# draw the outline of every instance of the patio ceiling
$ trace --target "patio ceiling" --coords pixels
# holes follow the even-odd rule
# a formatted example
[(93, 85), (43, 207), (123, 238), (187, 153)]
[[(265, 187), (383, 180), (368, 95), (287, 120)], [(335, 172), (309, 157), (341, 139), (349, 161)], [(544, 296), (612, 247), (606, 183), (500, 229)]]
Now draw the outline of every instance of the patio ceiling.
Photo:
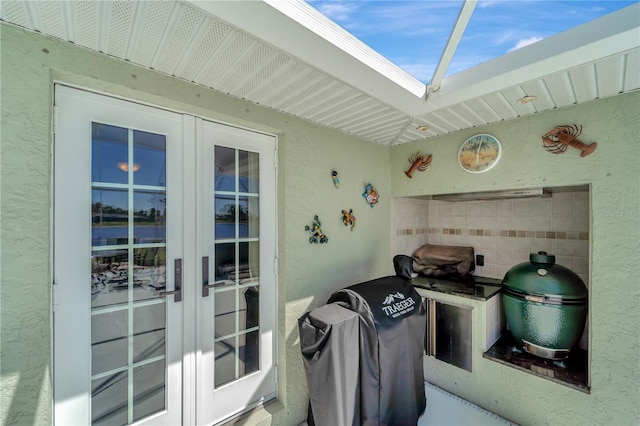
[[(264, 0), (246, 1), (27, 1), (3, 0), (0, 4), (0, 20), (53, 37), (194, 83), (383, 145), (395, 145), (433, 137), (629, 92), (640, 88), (640, 4), (633, 5), (568, 31), (543, 40), (437, 81), (428, 87), (374, 51), (303, 1)], [(465, 24), (453, 30), (451, 46)], [(533, 102), (519, 103), (526, 95), (538, 97)]]

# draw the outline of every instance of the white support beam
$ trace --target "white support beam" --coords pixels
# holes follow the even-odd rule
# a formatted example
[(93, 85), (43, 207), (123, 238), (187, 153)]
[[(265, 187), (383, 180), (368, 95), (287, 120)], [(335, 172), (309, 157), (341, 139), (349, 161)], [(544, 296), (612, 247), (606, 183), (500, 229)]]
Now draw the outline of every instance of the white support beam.
[(447, 107), (511, 87), (533, 81), (614, 55), (639, 48), (640, 30), (638, 19), (640, 12), (640, 2), (562, 33), (560, 33), (476, 66), (447, 77), (442, 82), (440, 90), (430, 95), (426, 109), (434, 110)]
[(465, 0), (448, 41), (444, 51), (432, 78), (427, 88), (427, 97), (432, 93), (439, 89), (443, 79), (468, 24), (477, 4), (477, 0)]
[(302, 0), (290, 1), (277, 0), (221, 1), (183, 0), (185, 2), (276, 48), (371, 96), (381, 100), (391, 106), (411, 115), (418, 115), (424, 108), (424, 97), (427, 86), (385, 58)]

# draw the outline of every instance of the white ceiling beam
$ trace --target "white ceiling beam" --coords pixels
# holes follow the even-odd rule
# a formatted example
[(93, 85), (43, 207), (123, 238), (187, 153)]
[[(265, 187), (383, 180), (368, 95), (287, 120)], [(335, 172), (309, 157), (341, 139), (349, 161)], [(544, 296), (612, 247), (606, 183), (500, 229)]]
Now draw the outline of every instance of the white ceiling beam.
[(567, 31), (542, 40), (502, 56), (447, 77), (443, 80), (440, 90), (430, 96), (427, 103), (433, 110), (446, 107), (508, 88), (586, 64), (600, 60), (606, 57), (639, 48), (640, 28), (637, 18), (640, 14), (640, 2)]
[[(288, 54), (348, 85), (410, 116), (418, 116), (534, 80), (638, 47), (640, 33), (637, 17), (640, 13), (640, 4), (636, 4), (582, 25), (442, 79), (438, 90), (430, 94), (425, 103), (426, 86), (383, 57), (302, 0), (251, 0), (250, 5), (245, 1), (221, 1), (181, 0)], [(468, 0), (463, 6), (451, 40), (439, 66), (440, 72), (444, 72), (468, 22), (477, 2)], [(436, 83), (440, 74), (434, 76), (432, 83)]]
[(473, 13), (477, 4), (477, 0), (465, 0), (441, 58), (430, 82), (427, 87), (427, 97), (433, 92), (439, 90), (440, 86), (461, 39)]
[(276, 48), (324, 72), (333, 77), (410, 115), (418, 115), (424, 108), (424, 97), (426, 90), (426, 85), (413, 77), (330, 20), (304, 1), (261, 0), (245, 1), (218, 1), (184, 0), (183, 1)]

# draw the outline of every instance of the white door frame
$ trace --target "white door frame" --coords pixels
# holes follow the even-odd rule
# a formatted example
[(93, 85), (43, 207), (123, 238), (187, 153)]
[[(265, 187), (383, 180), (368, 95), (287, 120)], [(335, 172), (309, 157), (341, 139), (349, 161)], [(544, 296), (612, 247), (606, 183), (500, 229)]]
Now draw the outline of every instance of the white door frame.
[[(181, 395), (177, 402), (182, 404), (182, 424), (194, 424), (198, 422), (198, 406), (207, 403), (202, 397), (202, 381), (198, 379), (197, 374), (202, 355), (202, 329), (198, 320), (203, 304), (212, 303), (201, 299), (201, 285), (185, 285), (185, 283), (202, 283), (201, 263), (202, 251), (198, 238), (198, 226), (202, 219), (198, 214), (205, 207), (199, 193), (203, 170), (197, 144), (184, 141), (196, 141), (204, 125), (226, 126), (235, 131), (248, 131), (260, 137), (266, 136), (273, 139), (273, 161), (277, 156), (277, 136), (203, 119), (193, 115), (180, 113), (63, 84), (56, 83), (54, 93), (88, 96), (107, 107), (113, 107), (120, 121), (115, 124), (130, 128), (138, 128), (127, 108), (122, 108), (123, 102), (142, 109), (148, 108), (161, 115), (165, 125), (173, 125), (181, 138), (180, 152), (167, 153), (167, 158), (183, 157), (174, 166), (181, 177), (173, 185), (171, 190), (173, 202), (179, 202), (184, 207), (170, 219), (180, 221), (183, 239), (173, 242), (183, 261), (182, 290), (183, 303), (174, 304), (180, 318), (182, 347), (177, 363), (171, 367), (170, 377), (182, 382)], [(71, 224), (91, 230), (90, 216), (81, 210), (72, 212), (56, 210), (55, 205), (71, 205), (73, 197), (82, 194), (90, 201), (90, 161), (78, 161), (79, 158), (90, 158), (90, 144), (81, 152), (65, 147), (64, 139), (70, 136), (61, 124), (70, 113), (54, 106), (54, 193), (53, 286), (54, 344), (53, 349), (54, 373), (54, 419), (57, 425), (72, 423), (73, 419), (65, 417), (64, 412), (72, 412), (90, 424), (91, 395), (77, 392), (78, 386), (86, 386), (90, 369), (90, 360), (69, 356), (57, 340), (65, 329), (75, 325), (61, 317), (60, 313), (75, 306), (78, 299), (88, 300), (89, 285), (77, 285), (78, 294), (75, 299), (64, 292), (65, 280), (70, 280), (61, 272), (73, 267), (54, 254), (67, 251), (91, 253), (91, 245), (77, 233), (72, 235), (64, 231)], [(273, 215), (268, 236), (273, 242), (273, 259), (261, 258), (260, 270), (272, 275), (272, 293), (268, 300), (274, 313), (274, 321), (269, 331), (270, 337), (266, 343), (271, 354), (269, 379), (273, 381), (273, 390), (265, 400), (278, 396), (275, 369), (277, 358), (277, 210), (277, 195), (276, 191), (277, 171), (274, 163), (273, 186), (265, 189), (273, 196)], [(83, 347), (90, 337), (90, 310), (88, 306), (83, 315), (84, 331), (65, 340), (65, 347)], [(77, 283), (86, 283), (92, 272), (88, 261), (75, 275)], [(77, 374), (81, 370), (87, 373), (71, 375), (65, 384), (55, 380), (56, 372), (70, 368)], [(173, 260), (167, 252), (167, 289), (171, 291), (173, 272)], [(64, 171), (75, 170), (89, 177), (89, 182), (72, 178)], [(235, 415), (259, 404), (260, 402), (230, 415)], [(189, 304), (196, 309), (182, 309), (185, 303)], [(72, 113), (82, 113), (84, 108), (80, 107)], [(165, 423), (157, 416), (149, 419)], [(174, 418), (165, 424), (175, 424)], [(64, 240), (55, 236), (66, 235)], [(169, 399), (167, 403), (176, 404)]]
[[(272, 136), (220, 124), (205, 120), (197, 119), (198, 184), (199, 202), (208, 201), (209, 205), (198, 205), (198, 230), (203, 237), (198, 240), (197, 255), (198, 269), (198, 282), (202, 284), (202, 259), (209, 257), (209, 271), (213, 271), (214, 239), (213, 213), (215, 209), (213, 177), (211, 172), (214, 168), (214, 146), (222, 146), (252, 152), (259, 152), (260, 186), (259, 192), (260, 232), (260, 279), (260, 345), (261, 351), (259, 371), (216, 389), (209, 384), (214, 379), (214, 349), (212, 345), (214, 332), (213, 323), (205, 321), (198, 321), (197, 360), (197, 377), (206, 379), (198, 381), (197, 391), (198, 397), (197, 424), (214, 424), (246, 411), (275, 396), (277, 388), (275, 370), (276, 361), (277, 311), (277, 281), (276, 274), (277, 252), (276, 170), (275, 166), (276, 138)], [(216, 290), (212, 288), (208, 297), (199, 297), (197, 305), (200, 319), (215, 311)], [(206, 403), (211, 400), (222, 401), (227, 408), (237, 405), (231, 412), (223, 412), (218, 405)], [(261, 398), (257, 399), (254, 394), (257, 389)], [(261, 307), (272, 306), (271, 312)], [(273, 384), (273, 389), (268, 388)]]
[[(167, 135), (174, 143), (167, 145), (167, 157), (182, 158), (182, 117), (178, 114), (63, 86), (56, 85), (54, 160), (54, 322), (54, 419), (58, 424), (91, 423), (91, 361), (87, 346), (91, 341), (90, 279), (91, 275), (91, 217), (85, 203), (91, 201), (91, 122), (105, 122), (127, 128), (145, 130)], [(182, 386), (182, 347), (167, 345), (167, 389)], [(171, 244), (167, 246), (166, 257), (167, 290), (173, 290), (173, 259), (183, 258), (183, 242), (175, 233), (174, 227), (169, 223), (166, 234), (174, 233)], [(174, 303), (172, 298), (167, 298), (167, 341), (175, 338), (182, 341), (182, 303)], [(167, 396), (165, 415), (151, 416), (156, 422), (170, 424), (181, 418), (180, 399)], [(174, 206), (182, 206), (182, 180), (166, 182), (166, 191)], [(170, 223), (175, 224), (183, 222), (183, 208), (173, 208)], [(166, 174), (183, 175), (183, 162), (177, 161)], [(147, 128), (139, 128), (146, 122)], [(77, 262), (85, 257), (86, 262)], [(59, 378), (64, 373), (64, 381)]]

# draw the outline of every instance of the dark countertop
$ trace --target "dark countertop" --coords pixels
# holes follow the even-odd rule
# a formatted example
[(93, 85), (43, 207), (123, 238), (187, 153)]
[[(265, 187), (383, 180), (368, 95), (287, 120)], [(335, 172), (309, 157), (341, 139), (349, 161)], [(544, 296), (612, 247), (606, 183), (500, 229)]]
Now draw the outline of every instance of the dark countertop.
[(419, 275), (412, 279), (412, 284), (416, 287), (441, 293), (459, 296), (472, 299), (485, 301), (500, 293), (502, 286), (501, 280), (492, 278), (470, 276), (464, 279), (448, 279)]
[(588, 385), (588, 370), (587, 351), (579, 348), (573, 349), (568, 359), (561, 361), (554, 361), (532, 355), (524, 351), (518, 346), (508, 330), (504, 330), (502, 337), (485, 353), (483, 357), (497, 362), (543, 378), (587, 393), (591, 391)]

